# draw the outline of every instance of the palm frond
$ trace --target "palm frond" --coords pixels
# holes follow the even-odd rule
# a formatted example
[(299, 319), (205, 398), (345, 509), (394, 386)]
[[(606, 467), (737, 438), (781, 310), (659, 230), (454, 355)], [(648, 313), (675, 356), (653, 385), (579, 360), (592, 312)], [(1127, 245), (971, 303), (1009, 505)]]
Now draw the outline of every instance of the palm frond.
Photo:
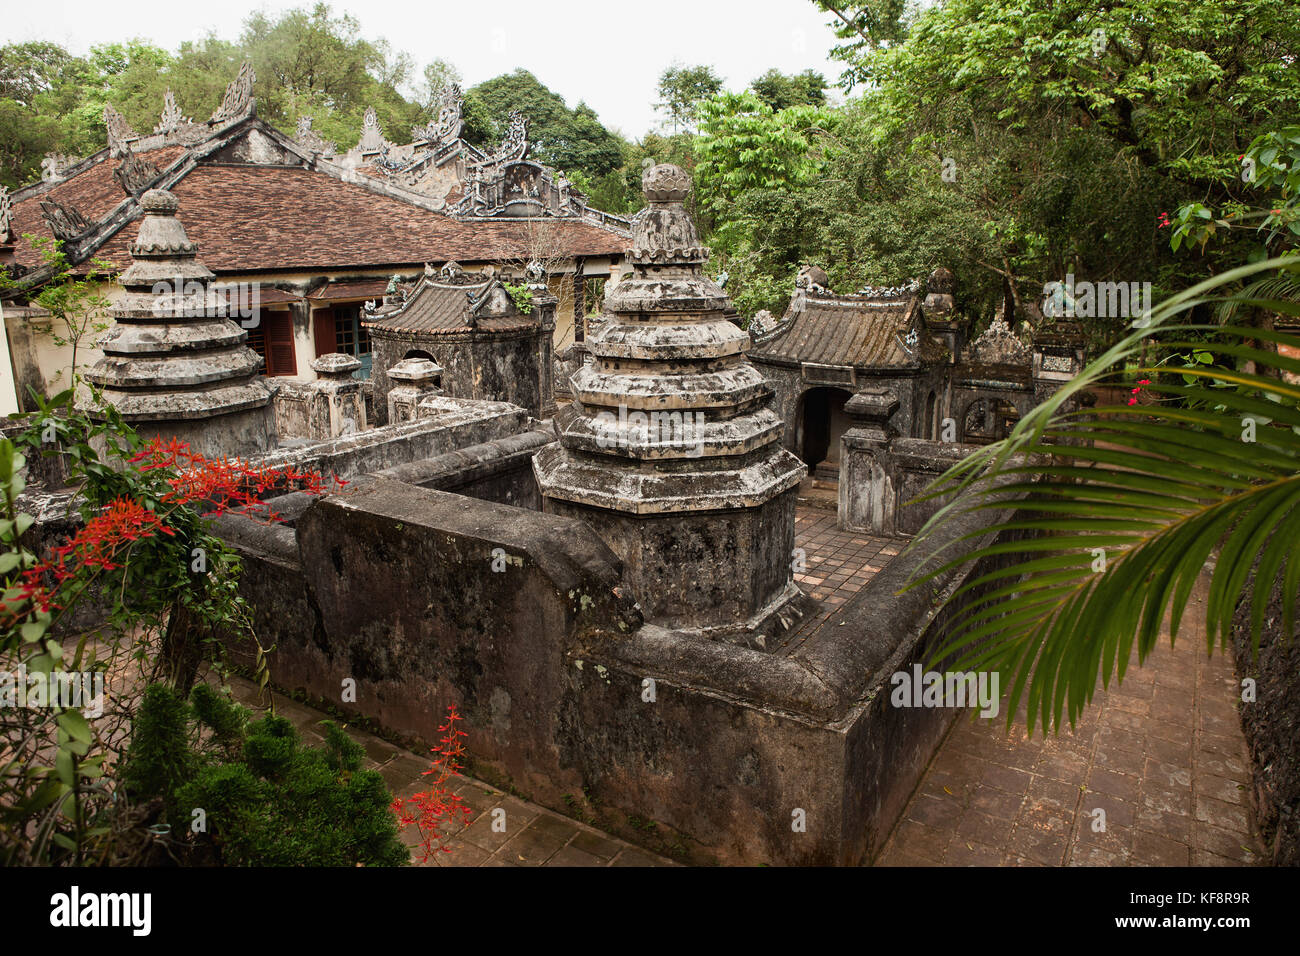
[[(963, 584), (946, 601), (961, 603), (933, 657), (958, 670), (997, 670), (1007, 688), (1009, 724), (1025, 702), (1030, 727), (1060, 728), (1064, 718), (1074, 723), (1100, 686), (1123, 678), (1135, 649), (1139, 663), (1146, 660), (1167, 621), (1171, 640), (1177, 636), (1192, 588), (1213, 557), (1205, 619), (1209, 648), (1228, 642), (1239, 602), (1249, 597), (1252, 642), (1257, 646), (1268, 600), (1276, 585), (1283, 586), (1286, 633), (1291, 633), (1300, 574), (1300, 384), (1239, 368), (1269, 368), (1300, 375), (1300, 361), (1246, 343), (1253, 341), (1300, 348), (1300, 338), (1273, 330), (1174, 323), (1224, 288), (1265, 272), (1298, 268), (1294, 257), (1235, 268), (1159, 304), (1146, 322), (1085, 368), (1078, 377), (1019, 421), (1006, 439), (977, 450), (934, 482), (923, 497), (952, 496), (909, 546), (939, 557), (909, 587), (982, 559), (994, 558), (993, 569)], [(1158, 333), (1161, 349), (1208, 348), (1238, 367), (1131, 368), (1132, 377), (1148, 378), (1155, 403), (1068, 411), (1083, 390), (1110, 380)], [(1230, 297), (1238, 307), (1300, 315), (1300, 302), (1273, 297), (1296, 289), (1265, 278)], [(1011, 515), (940, 546), (931, 543), (936, 528), (973, 511), (1003, 511)], [(995, 542), (963, 554), (960, 544), (996, 531)]]

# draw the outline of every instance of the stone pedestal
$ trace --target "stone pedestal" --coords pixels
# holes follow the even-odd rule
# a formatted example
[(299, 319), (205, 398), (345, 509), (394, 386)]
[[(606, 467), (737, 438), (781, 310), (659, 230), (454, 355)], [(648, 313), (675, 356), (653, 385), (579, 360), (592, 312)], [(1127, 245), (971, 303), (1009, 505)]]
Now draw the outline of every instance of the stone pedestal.
[(792, 582), (794, 495), (806, 466), (781, 446), (782, 421), (769, 406), (772, 391), (745, 355), (750, 337), (726, 318), (730, 300), (701, 270), (708, 255), (684, 206), (691, 180), (678, 166), (659, 165), (647, 171), (642, 184), (650, 207), (638, 218), (627, 256), (634, 273), (606, 293), (604, 320), (587, 343), (594, 360), (578, 368), (569, 381), (575, 403), (557, 415), (560, 443), (545, 447), (533, 460), (546, 511), (585, 519), (623, 561), (623, 579), (648, 620), (670, 629), (706, 631), (711, 635), (763, 647), (760, 634), (799, 593)]
[(328, 353), (313, 360), (310, 365), (318, 374), (318, 379), (309, 385), (308, 414), (309, 437), (317, 441), (346, 436), (365, 430), (367, 426), (362, 382), (353, 378), (352, 373), (361, 368), (362, 363), (354, 357), (339, 353)]
[(424, 399), (444, 394), (440, 386), (443, 369), (431, 359), (409, 358), (398, 363), (388, 370), (388, 378), (398, 384), (389, 389), (387, 400), (388, 424), (397, 424), (415, 420), (418, 416), (418, 406)]
[(868, 532), (875, 535), (892, 536), (896, 530), (896, 497), (889, 460), (890, 442), (895, 436), (888, 422), (899, 406), (898, 396), (891, 388), (867, 388), (851, 397), (843, 408), (853, 424), (841, 437), (841, 475), (839, 484), (837, 526), (842, 530)]

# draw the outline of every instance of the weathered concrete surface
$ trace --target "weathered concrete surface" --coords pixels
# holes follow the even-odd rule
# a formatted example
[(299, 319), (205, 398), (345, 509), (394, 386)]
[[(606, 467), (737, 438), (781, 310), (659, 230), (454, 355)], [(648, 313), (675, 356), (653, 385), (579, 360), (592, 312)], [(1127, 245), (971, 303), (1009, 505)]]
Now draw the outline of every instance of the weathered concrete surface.
[[(271, 663), (275, 680), (369, 716), (399, 734), (432, 743), (447, 703), (457, 702), (475, 729), (474, 757), (552, 807), (581, 784), (581, 773), (560, 758), (562, 701), (578, 678), (565, 655), (585, 646), (618, 640), (639, 623), (627, 600), (615, 591), (619, 582), (617, 560), (590, 530), (577, 522), (377, 478), (360, 481), (355, 489), (314, 502), (297, 520), (297, 529), (259, 527), (243, 519), (226, 519), (223, 529), (245, 554), (244, 592), (256, 609), (256, 627), (263, 641), (278, 644)], [(356, 703), (342, 699), (346, 679), (356, 681)]]
[[(228, 519), (222, 531), (245, 555), (244, 589), (264, 643), (274, 642), (273, 679), (373, 718), (393, 731), (433, 743), (439, 713), (453, 700), (465, 711), (477, 765), (546, 806), (566, 810), (565, 795), (586, 792), (603, 807), (658, 821), (662, 832), (677, 835), (694, 859), (732, 863), (851, 864), (867, 862), (880, 848), (956, 710), (891, 707), (890, 676), (924, 659), (954, 609), (936, 615), (935, 604), (969, 577), (953, 571), (932, 586), (895, 595), (919, 565), (915, 555), (900, 556), (788, 655), (768, 653), (682, 631), (642, 625), (619, 588), (623, 569), (595, 532), (582, 523), (374, 478), (348, 493), (313, 503), (292, 528), (249, 528), (246, 519)], [(947, 531), (956, 538), (992, 515), (958, 519)], [(356, 702), (340, 700), (346, 678), (356, 680)]]
[(422, 487), (453, 492), (469, 497), (541, 511), (541, 497), (532, 470), (532, 458), (539, 448), (555, 440), (550, 428), (513, 435), (450, 452), (433, 458), (395, 466), (376, 473), (379, 477), (387, 477)]
[(1256, 700), (1240, 704), (1240, 718), (1252, 761), (1254, 799), (1259, 815), (1259, 824), (1273, 865), (1300, 866), (1300, 748), (1296, 747), (1300, 736), (1300, 626), (1288, 635), (1284, 630), (1281, 584), (1268, 597), (1257, 657), (1251, 642), (1250, 602), (1242, 602), (1234, 621), (1233, 638), (1238, 678), (1255, 680)]
[(427, 400), (423, 405), (422, 417), (414, 422), (371, 429), (363, 433), (277, 452), (265, 457), (264, 464), (315, 470), (347, 479), (418, 460), (431, 458), (465, 447), (509, 436), (526, 430), (528, 417), (524, 409), (504, 403), (458, 400), (440, 397)]

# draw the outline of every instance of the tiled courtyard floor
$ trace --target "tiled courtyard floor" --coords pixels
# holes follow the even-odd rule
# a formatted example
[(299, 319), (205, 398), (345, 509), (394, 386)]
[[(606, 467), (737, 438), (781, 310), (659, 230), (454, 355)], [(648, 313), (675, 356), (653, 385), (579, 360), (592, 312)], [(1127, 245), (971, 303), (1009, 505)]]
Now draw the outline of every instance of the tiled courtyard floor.
[[(1205, 578), (1194, 592), (1176, 647), (1169, 648), (1167, 632), (1144, 666), (1131, 668), (1122, 686), (1099, 692), (1077, 728), (1056, 736), (1027, 738), (1022, 718), (1011, 736), (1004, 736), (1004, 718), (974, 722), (960, 718), (937, 754), (877, 862), (881, 865), (1231, 866), (1257, 864), (1263, 857), (1250, 809), (1248, 756), (1235, 706), (1240, 690), (1229, 657), (1217, 651), (1207, 659), (1203, 626)], [(1103, 831), (1096, 810), (1105, 811)]]
[[(412, 864), (432, 866), (606, 867), (675, 866), (673, 862), (549, 810), (517, 798), (472, 778), (462, 777), (452, 788), (472, 811), (468, 824), (447, 827), (446, 852), (437, 853), (423, 865), (419, 853), (412, 853)], [(430, 768), (430, 759), (395, 746), (367, 732), (348, 726), (345, 730), (367, 750), (366, 768), (380, 772), (394, 797), (407, 798), (428, 788), (422, 773)], [(328, 715), (275, 693), (276, 711), (292, 721), (306, 743), (317, 747), (324, 742), (317, 725)], [(239, 677), (230, 681), (236, 700), (255, 708), (258, 696), (254, 683)], [(413, 826), (403, 832), (403, 841), (414, 847), (419, 841)]]
[(794, 574), (794, 579), (804, 591), (822, 603), (820, 610), (802, 621), (773, 651), (779, 654), (789, 654), (832, 617), (887, 562), (901, 551), (904, 543), (896, 539), (873, 537), (862, 533), (839, 531), (836, 526), (836, 512), (832, 509), (800, 505), (796, 509), (795, 533), (796, 547), (805, 550), (806, 571)]

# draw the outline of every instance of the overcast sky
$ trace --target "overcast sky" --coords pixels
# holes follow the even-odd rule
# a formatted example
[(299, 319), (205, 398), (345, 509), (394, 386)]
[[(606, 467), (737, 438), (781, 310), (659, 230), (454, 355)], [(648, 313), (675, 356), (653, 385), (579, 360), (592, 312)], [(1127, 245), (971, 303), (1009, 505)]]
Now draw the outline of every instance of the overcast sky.
[[(827, 58), (836, 40), (825, 15), (808, 0), (697, 0), (693, 3), (572, 0), (338, 0), (332, 4), (335, 14), (346, 11), (358, 19), (366, 39), (383, 38), (414, 56), (419, 70), (437, 57), (450, 61), (463, 73), (466, 87), (522, 66), (573, 105), (584, 99), (607, 125), (635, 138), (659, 122), (653, 108), (659, 74), (672, 63), (713, 65), (731, 90), (739, 90), (771, 66), (788, 73), (813, 67), (834, 84), (843, 68)], [(227, 0), (217, 3), (193, 3), (182, 0), (43, 0), (9, 5), (0, 28), (3, 43), (48, 39), (82, 55), (94, 44), (140, 37), (172, 51), (184, 40), (199, 40), (210, 32), (235, 40), (248, 13), (260, 9), (271, 13), (295, 7), (312, 7), (312, 2)]]

